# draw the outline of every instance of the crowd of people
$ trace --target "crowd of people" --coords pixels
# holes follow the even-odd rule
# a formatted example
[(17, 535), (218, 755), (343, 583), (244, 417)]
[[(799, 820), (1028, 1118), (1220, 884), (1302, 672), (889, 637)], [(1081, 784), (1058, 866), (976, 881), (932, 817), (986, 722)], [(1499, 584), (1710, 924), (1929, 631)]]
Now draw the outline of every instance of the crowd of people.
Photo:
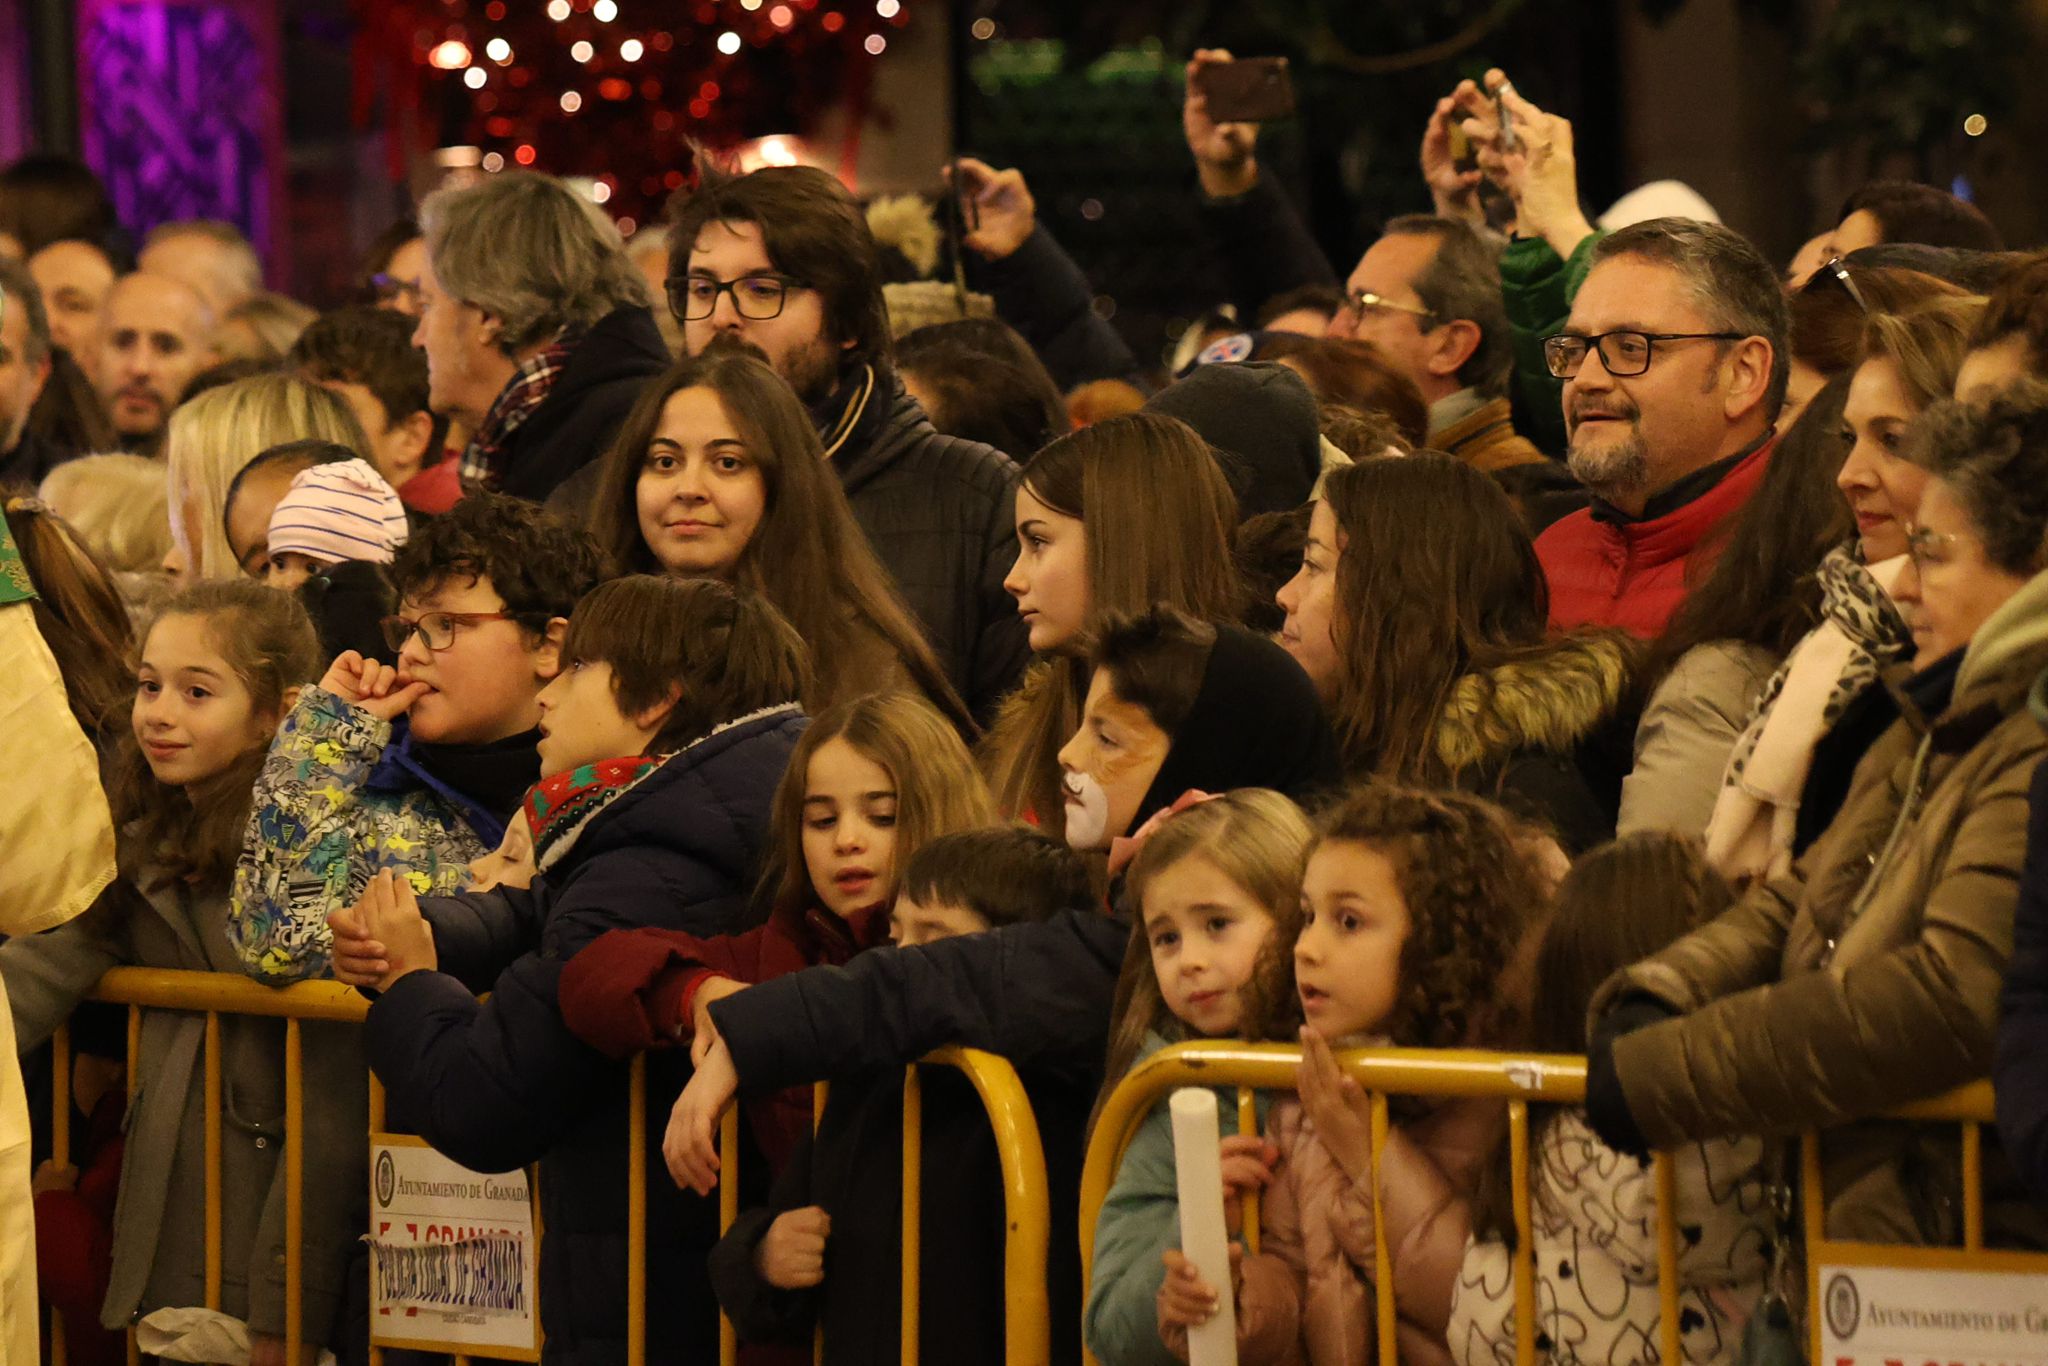
[[(85, 167), (40, 155), (0, 171), (0, 706), (22, 762), (0, 818), (0, 1019), (25, 1063), (71, 1023), (71, 1160), (41, 1162), (19, 1078), (0, 1079), (0, 1358), (32, 1361), (47, 1316), (78, 1363), (123, 1361), (123, 1329), (238, 1334), (257, 1366), (286, 1360), (285, 1039), (280, 1021), (230, 1016), (220, 1038), (221, 1127), (208, 1137), (202, 1017), (144, 1009), (134, 1042), (88, 998), (108, 968), (138, 965), (360, 987), (368, 1023), (305, 1025), (300, 1304), (306, 1344), (363, 1360), (368, 1076), (384, 1084), (391, 1124), (480, 1172), (537, 1166), (545, 1360), (580, 1366), (626, 1359), (631, 1136), (645, 1129), (648, 1359), (708, 1360), (723, 1310), (753, 1361), (897, 1359), (903, 1065), (946, 1043), (992, 1049), (1017, 1067), (1043, 1138), (1054, 1220), (1048, 1272), (1057, 1359), (1170, 1363), (1230, 1296), (1244, 1362), (1366, 1363), (1391, 1296), (1403, 1361), (1513, 1360), (1515, 1222), (1501, 1101), (1400, 1098), (1383, 1139), (1336, 1052), (1370, 1045), (1586, 1054), (1585, 1105), (1534, 1107), (1530, 1129), (1538, 1353), (1551, 1361), (1620, 1360), (1661, 1333), (1653, 1149), (1675, 1153), (1685, 1358), (1727, 1362), (1787, 1333), (1787, 1137), (1821, 1128), (1825, 1234), (1917, 1246), (1960, 1240), (1964, 1157), (1955, 1135), (1884, 1119), (1902, 1104), (1994, 1076), (2000, 1124), (1982, 1159), (1985, 1224), (1994, 1244), (2048, 1249), (2048, 257), (2010, 250), (1976, 207), (1927, 185), (1873, 182), (1781, 267), (1681, 185), (1650, 185), (1593, 220), (1580, 203), (1570, 126), (1489, 72), (1428, 112), (1418, 167), (1435, 211), (1394, 217), (1342, 274), (1258, 159), (1258, 127), (1212, 119), (1193, 57), (1183, 116), (1200, 214), (1230, 281), (1163, 368), (1139, 362), (1011, 169), (954, 162), (970, 225), (948, 244), (920, 201), (863, 202), (823, 170), (699, 163), (660, 224), (630, 242), (568, 183), (517, 169), (442, 187), (376, 243), (358, 301), (321, 313), (264, 289), (264, 262), (226, 223), (164, 223), (133, 245)], [(1260, 1217), (1222, 1275), (1181, 1255), (1173, 1132), (1163, 1106), (1135, 1134), (1100, 1213), (1085, 1286), (1075, 1219), (1082, 1152), (1101, 1103), (1144, 1058), (1189, 1039), (1299, 1042), (1298, 1087), (1258, 1099), (1256, 1133), (1225, 1103), (1219, 1145), (1231, 1234)], [(1002, 1183), (979, 1100), (959, 1078), (926, 1077), (920, 1338), (926, 1361), (995, 1361), (1003, 1344)], [(719, 1230), (719, 1121), (741, 1104), (743, 1214)], [(221, 1165), (219, 1226), (202, 1209), (210, 1145)], [(647, 1109), (632, 1107), (629, 1061), (646, 1056)]]

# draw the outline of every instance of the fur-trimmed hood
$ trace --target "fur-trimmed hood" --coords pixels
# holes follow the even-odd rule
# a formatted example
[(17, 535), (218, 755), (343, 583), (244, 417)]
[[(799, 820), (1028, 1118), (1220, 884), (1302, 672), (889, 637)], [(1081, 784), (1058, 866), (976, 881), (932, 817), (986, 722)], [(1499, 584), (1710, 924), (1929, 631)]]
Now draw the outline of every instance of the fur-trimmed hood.
[(1436, 758), (1451, 773), (1502, 763), (1517, 754), (1532, 751), (1569, 754), (1622, 705), (1633, 684), (1642, 648), (1622, 632), (1582, 632), (1557, 639), (1545, 653), (1471, 674), (1459, 681), (1436, 731)]

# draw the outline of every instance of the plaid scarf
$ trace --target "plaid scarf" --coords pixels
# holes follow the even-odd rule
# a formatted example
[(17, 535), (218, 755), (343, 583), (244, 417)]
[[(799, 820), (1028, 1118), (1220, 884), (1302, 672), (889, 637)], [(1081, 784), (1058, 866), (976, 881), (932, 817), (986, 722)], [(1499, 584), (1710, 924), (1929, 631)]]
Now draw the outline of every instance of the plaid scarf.
[(576, 343), (582, 339), (580, 329), (564, 328), (539, 353), (522, 363), (496, 400), (464, 450), (460, 462), (460, 477), (464, 488), (495, 488), (502, 475), (501, 460), (504, 443), (545, 401)]

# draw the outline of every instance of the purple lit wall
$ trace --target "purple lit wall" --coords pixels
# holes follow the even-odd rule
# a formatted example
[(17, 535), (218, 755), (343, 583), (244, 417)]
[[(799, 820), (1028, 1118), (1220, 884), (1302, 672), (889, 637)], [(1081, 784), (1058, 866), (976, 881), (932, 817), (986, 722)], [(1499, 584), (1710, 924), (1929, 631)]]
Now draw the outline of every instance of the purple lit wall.
[(140, 237), (161, 221), (199, 217), (226, 219), (246, 231), (265, 259), (275, 263), (283, 152), (278, 84), (281, 67), (275, 7), (257, 0), (141, 0), (81, 0), (78, 7), (81, 133), (85, 157), (107, 184), (122, 219)]

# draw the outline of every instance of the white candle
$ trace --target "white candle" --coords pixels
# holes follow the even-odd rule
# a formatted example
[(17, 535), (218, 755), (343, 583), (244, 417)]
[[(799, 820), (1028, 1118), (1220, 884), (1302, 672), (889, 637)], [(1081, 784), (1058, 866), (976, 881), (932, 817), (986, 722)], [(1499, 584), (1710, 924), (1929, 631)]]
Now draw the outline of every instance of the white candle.
[(1190, 1366), (1237, 1366), (1236, 1327), (1220, 1166), (1220, 1138), (1217, 1100), (1212, 1090), (1191, 1087), (1175, 1090), (1170, 1101), (1177, 1176), (1181, 1248), (1204, 1280), (1218, 1292), (1218, 1311), (1212, 1319), (1189, 1329)]

